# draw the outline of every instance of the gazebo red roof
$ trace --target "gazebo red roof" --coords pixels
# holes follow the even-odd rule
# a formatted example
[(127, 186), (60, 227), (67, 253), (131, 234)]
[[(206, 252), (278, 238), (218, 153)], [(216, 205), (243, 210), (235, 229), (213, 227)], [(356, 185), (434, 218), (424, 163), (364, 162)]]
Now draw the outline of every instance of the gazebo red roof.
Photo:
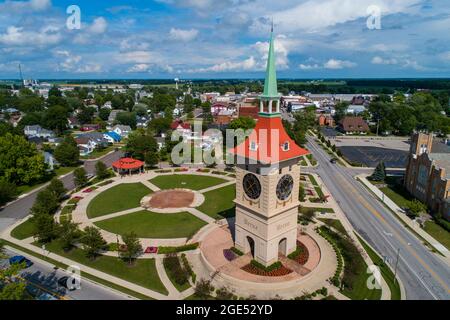
[(117, 169), (122, 169), (126, 170), (133, 169), (138, 169), (144, 166), (144, 162), (141, 161), (136, 159), (130, 158), (123, 158), (113, 163), (112, 166)]

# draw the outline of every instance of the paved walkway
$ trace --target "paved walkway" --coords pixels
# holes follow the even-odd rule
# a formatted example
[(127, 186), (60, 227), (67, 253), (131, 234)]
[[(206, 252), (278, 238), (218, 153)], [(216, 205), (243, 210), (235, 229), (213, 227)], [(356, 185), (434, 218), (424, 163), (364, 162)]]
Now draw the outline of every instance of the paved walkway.
[(446, 257), (447, 263), (450, 263), (450, 251), (443, 245), (422, 229), (418, 223), (412, 220), (404, 214), (404, 211), (378, 188), (368, 181), (368, 174), (362, 174), (357, 176), (358, 179), (379, 199), (390, 209), (410, 228), (420, 236), (428, 242), (439, 252)]

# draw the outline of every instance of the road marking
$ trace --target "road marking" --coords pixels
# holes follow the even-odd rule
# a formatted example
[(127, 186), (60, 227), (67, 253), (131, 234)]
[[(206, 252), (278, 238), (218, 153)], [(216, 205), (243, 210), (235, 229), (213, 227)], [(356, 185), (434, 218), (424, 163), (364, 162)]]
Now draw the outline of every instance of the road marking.
[(336, 177), (352, 191), (361, 202), (362, 205), (371, 213), (383, 223), (394, 233), (395, 233), (396, 237), (400, 242), (406, 246), (406, 248), (418, 261), (431, 275), (436, 281), (440, 283), (442, 287), (444, 287), (448, 294), (450, 290), (449, 288), (439, 275), (437, 275), (423, 259), (419, 257), (419, 255), (412, 249), (411, 244), (406, 242), (396, 230), (391, 227), (380, 213), (375, 210), (367, 201), (356, 189), (356, 188), (347, 181), (341, 173), (337, 172)]

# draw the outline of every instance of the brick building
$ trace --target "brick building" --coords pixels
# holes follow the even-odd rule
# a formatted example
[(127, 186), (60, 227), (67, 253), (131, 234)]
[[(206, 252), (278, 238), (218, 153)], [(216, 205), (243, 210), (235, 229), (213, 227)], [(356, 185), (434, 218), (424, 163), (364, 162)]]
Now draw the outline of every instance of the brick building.
[(445, 219), (450, 220), (450, 146), (447, 141), (438, 140), (434, 140), (432, 135), (418, 133), (413, 135), (411, 143), (410, 153), (408, 159), (405, 178), (405, 187), (410, 193), (423, 202), (434, 212), (439, 212)]

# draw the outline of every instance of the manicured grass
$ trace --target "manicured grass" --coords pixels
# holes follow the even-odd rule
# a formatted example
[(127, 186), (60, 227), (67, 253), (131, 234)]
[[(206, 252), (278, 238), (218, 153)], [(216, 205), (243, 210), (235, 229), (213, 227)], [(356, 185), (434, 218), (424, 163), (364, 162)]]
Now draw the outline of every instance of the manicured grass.
[(67, 174), (75, 170), (78, 167), (60, 167), (55, 170), (54, 171), (56, 176), (59, 177), (59, 176)]
[(233, 201), (235, 198), (235, 185), (232, 185), (222, 188), (207, 192), (204, 194), (205, 198), (205, 202), (199, 207), (197, 209), (215, 219), (221, 219), (231, 217), (235, 215), (235, 205)]
[(132, 183), (130, 184), (120, 184), (105, 191), (96, 196), (89, 204), (87, 208), (87, 214), (89, 218), (93, 218), (138, 207), (140, 206), (140, 200), (145, 196), (153, 192), (141, 183)]
[(117, 234), (125, 234), (133, 231), (141, 238), (181, 238), (193, 236), (199, 229), (203, 227), (207, 223), (188, 213), (183, 213), (167, 214), (155, 213), (147, 211), (141, 211), (95, 223), (98, 227), (107, 231)]
[(80, 158), (85, 159), (96, 159), (101, 157), (112, 151), (117, 147), (115, 146), (110, 146), (106, 148), (101, 150), (95, 150), (90, 154), (86, 156), (83, 156)]
[(15, 238), (19, 240), (23, 240), (33, 236), (34, 225), (31, 223), (29, 219), (28, 220), (22, 223), (12, 230), (11, 235)]
[(87, 258), (85, 252), (80, 249), (74, 249), (69, 252), (63, 250), (58, 242), (55, 241), (46, 245), (46, 250), (47, 250), (75, 261), (79, 263), (109, 274), (163, 294), (168, 294), (168, 292), (161, 281), (157, 272), (154, 259), (137, 259), (131, 266), (126, 262), (114, 257), (106, 256), (100, 256), (93, 260)]
[(341, 220), (333, 219), (319, 218), (317, 219), (323, 222), (327, 225), (331, 227), (345, 235), (348, 235), (344, 227), (340, 221)]
[(431, 220), (426, 222), (425, 221), (424, 230), (443, 245), (448, 249), (450, 250), (450, 232), (449, 232), (445, 229)]
[(387, 187), (380, 188), (380, 192), (381, 191), (389, 198), (401, 208), (407, 208), (410, 202), (406, 196), (399, 193), (397, 188), (389, 186)]
[(359, 237), (357, 237), (372, 261), (376, 265), (380, 268), (381, 275), (386, 282), (390, 290), (391, 294), (391, 300), (401, 300), (401, 292), (399, 284), (395, 279), (394, 273), (391, 270), (378, 255), (378, 254), (371, 249), (364, 240)]
[(334, 213), (334, 210), (332, 208), (328, 208), (312, 207), (300, 207), (299, 209), (299, 213), (304, 213), (308, 211), (313, 210), (316, 212)]
[(179, 174), (177, 175), (167, 175), (155, 177), (155, 178), (149, 181), (161, 189), (171, 189), (180, 188), (196, 190), (200, 190), (220, 184), (227, 182), (228, 181), (217, 177), (204, 176), (200, 175)]
[[(83, 271), (81, 271), (81, 276), (88, 279), (126, 294), (142, 300), (153, 300), (152, 298), (134, 291), (115, 284), (113, 283), (97, 277)], [(5, 240), (1, 240), (7, 245), (24, 252), (30, 255), (52, 264), (57, 267), (61, 269), (67, 269), (69, 266), (58, 261), (52, 259), (20, 246)]]

